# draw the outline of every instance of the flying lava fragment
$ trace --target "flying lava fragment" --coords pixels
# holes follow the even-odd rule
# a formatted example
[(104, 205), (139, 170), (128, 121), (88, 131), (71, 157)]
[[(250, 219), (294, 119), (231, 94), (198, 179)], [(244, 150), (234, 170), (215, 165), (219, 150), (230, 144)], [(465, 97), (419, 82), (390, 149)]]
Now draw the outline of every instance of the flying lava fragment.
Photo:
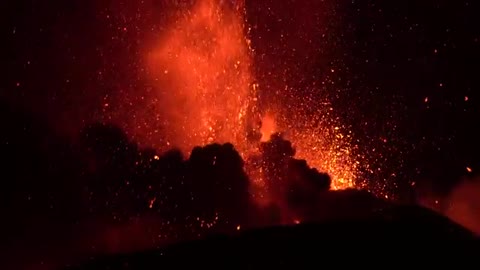
[[(313, 118), (304, 114), (302, 104), (289, 104), (284, 106), (298, 106), (298, 112), (293, 115), (285, 115), (284, 109), (272, 110), (274, 106), (266, 101), (260, 102), (257, 96), (262, 89), (255, 81), (253, 70), (254, 63), (247, 33), (248, 28), (244, 16), (245, 10), (242, 1), (235, 2), (212, 0), (196, 1), (174, 18), (153, 49), (148, 54), (148, 73), (155, 90), (155, 100), (158, 100), (168, 144), (166, 148), (177, 147), (188, 153), (195, 145), (204, 145), (210, 143), (232, 143), (244, 158), (255, 152), (260, 141), (267, 141), (274, 132), (285, 132), (287, 138), (293, 142), (299, 158), (306, 159), (308, 163), (320, 170), (328, 172), (332, 177), (332, 188), (337, 189), (354, 187), (359, 163), (355, 157), (350, 144), (351, 134), (348, 130), (339, 128), (340, 124), (333, 120), (330, 106), (320, 108), (318, 114)], [(253, 183), (259, 183), (258, 179), (253, 179)], [(255, 173), (257, 178), (262, 173)]]

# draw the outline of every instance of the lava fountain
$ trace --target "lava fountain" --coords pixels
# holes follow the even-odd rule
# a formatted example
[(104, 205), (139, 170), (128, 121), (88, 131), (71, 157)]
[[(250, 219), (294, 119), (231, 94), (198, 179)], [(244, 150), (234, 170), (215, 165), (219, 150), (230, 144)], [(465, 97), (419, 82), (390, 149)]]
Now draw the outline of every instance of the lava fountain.
[(244, 32), (243, 7), (226, 1), (206, 0), (197, 2), (172, 23), (170, 30), (166, 32), (159, 45), (149, 56), (149, 66), (155, 84), (158, 90), (158, 99), (165, 113), (168, 140), (173, 145), (187, 151), (197, 145), (202, 145), (213, 142), (225, 143), (230, 142), (241, 148), (245, 148), (249, 124), (249, 118), (253, 114), (255, 96), (252, 77), (250, 70), (251, 64), (248, 41)]
[[(317, 112), (315, 119), (302, 114), (302, 107), (295, 115), (285, 114), (285, 110), (272, 110), (273, 104), (259, 104), (256, 91), (261, 91), (252, 74), (252, 61), (250, 43), (247, 37), (244, 15), (244, 4), (240, 1), (200, 0), (183, 10), (173, 21), (156, 46), (148, 55), (148, 70), (156, 90), (159, 106), (165, 116), (164, 124), (169, 145), (188, 151), (194, 146), (215, 142), (221, 143), (232, 142), (245, 158), (254, 151), (259, 142), (267, 140), (270, 135), (277, 131), (285, 131), (297, 149), (297, 156), (306, 160), (312, 165), (320, 170), (328, 172), (332, 177), (334, 189), (353, 187), (358, 164), (353, 157), (352, 148), (349, 143), (351, 134), (346, 134), (337, 128), (330, 108)], [(260, 113), (261, 109), (269, 113)]]

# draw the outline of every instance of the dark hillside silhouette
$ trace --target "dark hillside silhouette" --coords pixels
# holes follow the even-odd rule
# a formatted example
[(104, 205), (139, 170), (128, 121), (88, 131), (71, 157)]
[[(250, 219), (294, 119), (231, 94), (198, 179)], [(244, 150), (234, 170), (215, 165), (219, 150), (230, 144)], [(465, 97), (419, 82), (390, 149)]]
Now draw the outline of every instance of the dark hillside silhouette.
[[(7, 245), (17, 243), (11, 252), (29, 246), (24, 252), (34, 254), (30, 258), (42, 258), (43, 254), (37, 250), (61, 252), (66, 261), (73, 254), (102, 254), (109, 250), (128, 249), (122, 246), (141, 235), (143, 240), (139, 244), (143, 249), (175, 242), (197, 239), (216, 234), (234, 235), (250, 228), (294, 222), (290, 218), (295, 217), (300, 222), (328, 222), (318, 230), (347, 229), (339, 220), (362, 219), (392, 206), (367, 192), (354, 190), (330, 191), (331, 180), (328, 175), (310, 167), (305, 160), (297, 160), (291, 143), (278, 134), (274, 134), (270, 141), (259, 144), (259, 154), (251, 157), (245, 162), (232, 144), (212, 144), (194, 148), (188, 158), (175, 149), (160, 154), (155, 149), (141, 148), (127, 136), (121, 128), (107, 123), (97, 123), (86, 126), (75, 141), (55, 136), (48, 124), (37, 121), (33, 116), (16, 111), (13, 107), (2, 105), (1, 119), (4, 131), (0, 134), (4, 177), (1, 206), (7, 221), (3, 226), (2, 235)], [(268, 190), (275, 197), (271, 206), (259, 208), (250, 192), (251, 181), (245, 171), (262, 167)], [(297, 233), (305, 235), (312, 233), (308, 226), (289, 236), (291, 229), (285, 228), (278, 237), (297, 237)], [(358, 225), (363, 230), (372, 230), (384, 222), (376, 220)], [(114, 228), (126, 228), (113, 236), (108, 236)], [(349, 238), (360, 232), (351, 225)], [(426, 217), (425, 226), (443, 226), (442, 224), (430, 225), (430, 218)], [(105, 239), (97, 240), (93, 235), (106, 235)], [(130, 228), (140, 234), (129, 236)], [(258, 234), (260, 242), (263, 237), (263, 232)], [(143, 226), (154, 229), (142, 231)], [(240, 237), (240, 246), (246, 245)], [(390, 230), (385, 237), (392, 237)], [(395, 221), (392, 226), (400, 228)]]
[[(235, 236), (219, 236), (172, 246), (168, 248), (126, 255), (103, 257), (69, 269), (85, 270), (150, 269), (154, 268), (171, 269), (194, 267), (213, 269), (256, 269), (275, 268), (310, 269), (316, 266), (320, 267), (328, 258), (337, 258), (340, 254), (356, 261), (356, 265), (369, 266), (379, 263), (376, 257), (371, 257), (372, 254), (382, 254), (383, 259), (399, 259), (410, 264), (423, 260), (433, 262), (448, 261), (454, 258), (473, 260), (480, 247), (480, 241), (474, 238), (470, 232), (431, 211), (416, 207), (394, 207), (360, 218), (344, 218), (317, 224), (304, 224), (293, 226), (276, 227), (244, 232)], [(319, 248), (319, 246), (342, 241), (348, 242), (348, 250), (340, 250), (336, 248)], [(451, 254), (445, 257), (437, 256), (440, 254)], [(411, 242), (419, 245), (411, 246)]]

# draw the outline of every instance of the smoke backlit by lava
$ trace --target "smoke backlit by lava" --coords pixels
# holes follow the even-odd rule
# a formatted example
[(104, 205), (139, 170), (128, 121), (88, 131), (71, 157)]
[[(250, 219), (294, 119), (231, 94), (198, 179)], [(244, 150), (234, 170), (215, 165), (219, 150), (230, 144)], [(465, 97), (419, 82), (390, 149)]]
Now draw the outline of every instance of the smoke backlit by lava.
[[(262, 91), (262, 87), (256, 84), (252, 70), (253, 64), (244, 15), (243, 3), (204, 0), (198, 2), (182, 11), (180, 16), (172, 21), (169, 30), (165, 32), (155, 49), (148, 54), (148, 66), (162, 112), (167, 132), (168, 147), (175, 146), (187, 151), (196, 145), (202, 145), (213, 142), (232, 142), (244, 157), (253, 152), (260, 141), (266, 141), (273, 132), (285, 132), (296, 148), (298, 158), (306, 159), (311, 165), (332, 175), (334, 190), (354, 187), (359, 163), (355, 158), (354, 148), (350, 143), (352, 139), (352, 133), (341, 127), (340, 120), (334, 117), (333, 110), (328, 104), (317, 109), (315, 116), (308, 116), (303, 111), (300, 104), (288, 104), (298, 106), (298, 113), (291, 115), (285, 113), (283, 109), (272, 110), (274, 104), (261, 104), (257, 98), (257, 91)], [(259, 137), (249, 135), (259, 133)]]

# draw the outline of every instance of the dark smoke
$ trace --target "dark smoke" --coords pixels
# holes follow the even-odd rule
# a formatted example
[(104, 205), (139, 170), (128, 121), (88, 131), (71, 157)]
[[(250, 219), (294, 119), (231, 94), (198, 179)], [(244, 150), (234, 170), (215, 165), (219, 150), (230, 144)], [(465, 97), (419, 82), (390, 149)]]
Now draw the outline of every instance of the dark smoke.
[(259, 209), (250, 191), (250, 180), (245, 171), (245, 162), (232, 144), (214, 144), (194, 148), (188, 158), (175, 148), (165, 153), (157, 153), (155, 149), (141, 148), (134, 142), (117, 126), (105, 123), (97, 123), (86, 126), (81, 133), (72, 140), (56, 136), (51, 127), (33, 116), (19, 111), (15, 107), (3, 105), (1, 119), (4, 129), (1, 135), (2, 175), (4, 176), (1, 207), (6, 221), (2, 225), (2, 238), (12, 254), (25, 253), (27, 258), (23, 263), (42, 262), (56, 254), (61, 254), (67, 262), (72, 258), (107, 252), (124, 252), (164, 245), (169, 243), (196, 238), (215, 233), (230, 233), (254, 227), (278, 224), (285, 221), (292, 223), (292, 216), (303, 221), (318, 219), (319, 213), (318, 201), (321, 196), (327, 199), (331, 181), (328, 175), (308, 166), (305, 160), (294, 159), (295, 151), (291, 143), (278, 134), (273, 135), (270, 141), (259, 144), (260, 156), (250, 157), (249, 164), (263, 167), (267, 181), (267, 188), (276, 198), (270, 207)]
[[(10, 106), (2, 105), (1, 121), (4, 128), (1, 137), (2, 175), (4, 179), (1, 191), (1, 209), (4, 214), (1, 236), (11, 255), (9, 263), (17, 265), (21, 263), (63, 264), (95, 254), (140, 250), (217, 233), (234, 233), (239, 230), (282, 223), (305, 222), (365, 215), (372, 209), (382, 207), (385, 203), (367, 192), (354, 190), (330, 191), (331, 178), (327, 174), (310, 167), (305, 160), (296, 159), (294, 146), (279, 134), (274, 134), (269, 141), (259, 144), (259, 154), (251, 157), (245, 162), (232, 144), (214, 144), (194, 148), (187, 158), (176, 148), (161, 154), (152, 149), (139, 147), (118, 126), (102, 123), (90, 124), (72, 141), (55, 135), (50, 126)], [(263, 170), (267, 191), (274, 197), (269, 207), (258, 207), (250, 191), (252, 181), (245, 171), (260, 166)], [(446, 215), (456, 218), (465, 208), (450, 208)], [(452, 202), (464, 197), (464, 192), (459, 188), (452, 195)], [(473, 217), (465, 224), (474, 231), (478, 228)], [(25, 254), (26, 259), (16, 260), (18, 254)], [(64, 260), (58, 259), (58, 253)]]
[(274, 207), (279, 207), (281, 213), (287, 213), (287, 217), (282, 217), (288, 219), (291, 215), (297, 219), (301, 217), (302, 220), (311, 219), (305, 213), (310, 212), (321, 193), (330, 190), (331, 179), (328, 174), (319, 172), (317, 169), (309, 167), (305, 160), (294, 159), (295, 150), (290, 141), (284, 139), (280, 133), (277, 133), (272, 135), (269, 141), (260, 143), (259, 149), (261, 154), (251, 157), (247, 165), (251, 166), (250, 170), (261, 170), (266, 183), (266, 187), (274, 203)]

